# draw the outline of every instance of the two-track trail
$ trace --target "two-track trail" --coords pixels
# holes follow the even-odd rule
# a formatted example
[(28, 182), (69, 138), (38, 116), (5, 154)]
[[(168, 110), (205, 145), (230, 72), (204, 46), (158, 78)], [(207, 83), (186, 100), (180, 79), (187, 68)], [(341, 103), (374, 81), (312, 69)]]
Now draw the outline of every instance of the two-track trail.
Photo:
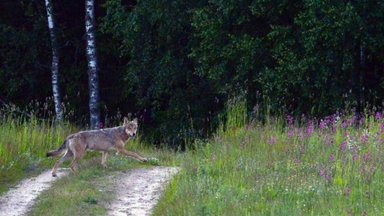
[(55, 178), (51, 176), (51, 171), (46, 171), (42, 173), (38, 176), (22, 180), (19, 184), (12, 188), (4, 195), (0, 197), (0, 216), (16, 216), (25, 215), (28, 211), (34, 204), (37, 198), (44, 190), (48, 189), (55, 180), (68, 174), (69, 173), (68, 169), (59, 169), (58, 173), (58, 177)]
[[(111, 173), (109, 181), (109, 185), (115, 194), (115, 199), (106, 206), (108, 210), (108, 215), (150, 215), (166, 185), (170, 180), (179, 170), (177, 167), (154, 167), (145, 169), (136, 169), (128, 171)], [(13, 188), (10, 189), (7, 193), (0, 197), (0, 216), (15, 216), (24, 215), (32, 208), (40, 194), (45, 190), (49, 189), (53, 182), (57, 179), (67, 175), (69, 173), (68, 169), (60, 169), (56, 178), (52, 177), (50, 171), (46, 171), (36, 177), (25, 179)]]

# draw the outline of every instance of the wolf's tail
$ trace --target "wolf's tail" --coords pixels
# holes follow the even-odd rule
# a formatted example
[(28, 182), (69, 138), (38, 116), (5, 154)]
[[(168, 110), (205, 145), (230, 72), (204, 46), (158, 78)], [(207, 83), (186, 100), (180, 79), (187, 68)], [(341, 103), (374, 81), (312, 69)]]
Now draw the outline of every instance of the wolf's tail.
[(63, 151), (64, 150), (67, 148), (67, 140), (65, 140), (63, 144), (56, 150), (48, 152), (46, 154), (47, 157), (55, 156), (60, 155)]

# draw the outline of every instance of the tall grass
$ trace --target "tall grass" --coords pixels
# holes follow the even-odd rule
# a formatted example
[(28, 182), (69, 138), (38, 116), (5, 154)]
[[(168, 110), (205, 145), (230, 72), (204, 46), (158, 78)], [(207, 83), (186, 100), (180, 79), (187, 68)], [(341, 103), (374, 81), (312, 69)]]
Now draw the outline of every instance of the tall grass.
[(4, 191), (12, 183), (29, 173), (46, 166), (49, 162), (45, 161), (45, 154), (48, 150), (57, 148), (63, 141), (66, 135), (75, 130), (72, 126), (65, 124), (58, 126), (53, 125), (52, 121), (42, 121), (33, 116), (26, 118), (16, 118), (0, 112), (0, 184), (0, 192)]
[[(297, 124), (291, 117), (268, 121), (264, 124), (257, 124), (240, 126), (220, 132), (208, 143), (200, 148), (189, 151), (179, 159), (182, 169), (181, 174), (173, 181), (161, 200), (154, 215), (380, 215), (384, 210), (382, 203), (384, 196), (384, 166), (383, 161), (384, 121), (380, 112), (360, 118), (350, 115), (337, 115), (329, 116), (320, 121), (309, 120), (303, 121), (301, 125)], [(238, 116), (239, 112), (230, 116)]]

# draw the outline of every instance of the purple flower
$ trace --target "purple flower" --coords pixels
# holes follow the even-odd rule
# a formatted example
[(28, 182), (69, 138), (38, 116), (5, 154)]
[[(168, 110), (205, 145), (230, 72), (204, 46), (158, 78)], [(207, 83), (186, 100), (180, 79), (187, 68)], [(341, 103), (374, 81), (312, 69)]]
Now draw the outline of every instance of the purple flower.
[(306, 130), (306, 134), (308, 138), (309, 137), (313, 134), (314, 130), (314, 126), (312, 122), (308, 123)]
[(288, 137), (291, 139), (294, 137), (295, 133), (293, 129), (290, 129), (288, 132)]
[(288, 126), (292, 126), (294, 121), (293, 117), (289, 115), (287, 115), (287, 120)]
[(359, 124), (360, 125), (364, 125), (365, 123), (365, 119), (363, 116), (361, 119), (360, 117)]
[(321, 168), (319, 172), (319, 174), (325, 181), (330, 182), (332, 178), (331, 176), (325, 168)]
[(343, 121), (341, 124), (341, 128), (345, 129), (346, 128), (349, 126), (348, 121)]
[(340, 151), (344, 152), (346, 150), (347, 146), (347, 142), (345, 141), (341, 143), (339, 147)]
[(320, 130), (323, 130), (327, 128), (327, 125), (325, 121), (321, 120), (320, 121), (319, 126)]
[(303, 141), (304, 139), (304, 132), (300, 130), (298, 134), (299, 141)]
[(368, 141), (369, 135), (367, 134), (363, 134), (361, 137), (361, 142), (364, 144)]
[(366, 162), (370, 161), (371, 157), (371, 151), (368, 151), (367, 153), (363, 155), (363, 161)]
[(381, 132), (384, 132), (384, 123), (382, 123), (380, 128)]
[(334, 162), (335, 160), (334, 155), (332, 153), (329, 158), (330, 163), (331, 162)]
[(326, 170), (323, 168), (321, 168), (319, 172), (319, 175), (322, 177), (326, 175)]
[(270, 145), (274, 145), (276, 142), (276, 137), (274, 136), (272, 136), (268, 141), (267, 143)]
[(375, 116), (375, 120), (377, 120), (377, 121), (382, 119), (382, 114), (380, 112), (376, 112)]
[(352, 157), (352, 160), (355, 161), (358, 159), (358, 156), (355, 152)]

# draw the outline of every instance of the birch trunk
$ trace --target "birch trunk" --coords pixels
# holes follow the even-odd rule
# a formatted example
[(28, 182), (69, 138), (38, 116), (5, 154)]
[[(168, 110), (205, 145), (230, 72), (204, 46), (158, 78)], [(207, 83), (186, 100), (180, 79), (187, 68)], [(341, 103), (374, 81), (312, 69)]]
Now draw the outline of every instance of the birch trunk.
[(49, 31), (51, 43), (52, 55), (51, 73), (52, 81), (52, 88), (54, 103), (55, 107), (56, 121), (62, 121), (63, 115), (63, 113), (61, 103), (61, 97), (59, 89), (59, 62), (58, 49), (54, 23), (53, 12), (53, 6), (51, 0), (45, 0), (48, 24)]
[(92, 129), (98, 129), (100, 120), (99, 101), (99, 95), (98, 72), (98, 64), (96, 52), (95, 33), (95, 27), (94, 4), (94, 0), (85, 0), (86, 13), (85, 16), (86, 40), (87, 40), (86, 51), (87, 58), (88, 64), (88, 71), (89, 93), (89, 98), (90, 120), (90, 125)]

